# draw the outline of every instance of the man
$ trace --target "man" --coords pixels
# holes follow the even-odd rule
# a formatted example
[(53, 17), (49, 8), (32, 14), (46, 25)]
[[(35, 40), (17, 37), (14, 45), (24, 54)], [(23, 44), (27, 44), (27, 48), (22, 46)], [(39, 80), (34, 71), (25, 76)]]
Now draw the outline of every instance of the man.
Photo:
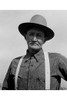
[(45, 18), (43, 16), (39, 15), (36, 15), (31, 18), (30, 22), (23, 23), (19, 25), (19, 29), (20, 33), (24, 36), (26, 41), (27, 41), (28, 49), (26, 55), (24, 57), (20, 57), (13, 59), (13, 61), (11, 63), (5, 78), (3, 84), (2, 89), (13, 90), (15, 89), (20, 90), (43, 90), (47, 89), (54, 90), (59, 90), (60, 88), (61, 78), (65, 79), (67, 82), (67, 59), (63, 56), (61, 54), (55, 53), (48, 53), (48, 57), (46, 57), (46, 55), (43, 50), (42, 47), (44, 43), (45, 45), (45, 42), (53, 38), (54, 37), (54, 33), (53, 30), (51, 30), (48, 26), (47, 28), (47, 23)]

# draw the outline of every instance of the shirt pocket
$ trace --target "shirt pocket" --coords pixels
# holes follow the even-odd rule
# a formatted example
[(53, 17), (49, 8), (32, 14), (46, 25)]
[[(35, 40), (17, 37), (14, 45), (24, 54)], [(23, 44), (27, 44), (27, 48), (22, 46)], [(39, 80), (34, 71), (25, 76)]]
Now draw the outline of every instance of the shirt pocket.
[[(13, 67), (11, 71), (11, 73), (14, 77), (14, 79), (16, 74), (17, 68)], [(22, 78), (22, 73), (20, 73), (21, 71), (19, 69), (18, 77), (21, 78)]]
[(57, 73), (52, 73), (51, 76), (51, 80), (56, 80), (54, 79), (58, 80), (59, 76)]
[(21, 66), (18, 74), (18, 78), (27, 79), (28, 74), (27, 76), (28, 73), (28, 70), (26, 68), (22, 67)]
[(56, 73), (52, 73), (51, 76), (52, 77), (58, 76), (58, 74)]

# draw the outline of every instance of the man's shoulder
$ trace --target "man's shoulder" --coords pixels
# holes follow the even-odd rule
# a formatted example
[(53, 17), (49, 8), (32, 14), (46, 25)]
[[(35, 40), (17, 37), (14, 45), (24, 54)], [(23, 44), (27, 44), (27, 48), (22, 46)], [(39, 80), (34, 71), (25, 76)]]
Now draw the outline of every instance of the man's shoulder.
[(12, 60), (19, 60), (24, 56), (18, 56), (20, 57), (16, 57)]
[(66, 60), (67, 62), (67, 57), (66, 57), (63, 55), (59, 53), (50, 53), (49, 51), (49, 57), (54, 59), (54, 58), (58, 60)]
[(60, 53), (50, 52), (48, 52), (49, 56), (53, 57), (57, 57), (62, 56)]
[(18, 64), (19, 60), (24, 56), (18, 56), (20, 57), (15, 57), (11, 62), (11, 64)]

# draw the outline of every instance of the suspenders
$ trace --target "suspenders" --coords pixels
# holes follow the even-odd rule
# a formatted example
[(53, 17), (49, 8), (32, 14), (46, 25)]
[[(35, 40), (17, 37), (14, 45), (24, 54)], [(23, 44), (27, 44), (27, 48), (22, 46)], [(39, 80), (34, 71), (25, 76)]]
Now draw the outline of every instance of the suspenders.
[(20, 68), (23, 58), (22, 56), (19, 62), (16, 70), (15, 79), (15, 90), (17, 90), (17, 85), (18, 87), (17, 82), (18, 76)]
[[(45, 62), (45, 90), (50, 90), (50, 66), (49, 57), (47, 52), (44, 52)], [(17, 82), (18, 76), (20, 68), (23, 58), (23, 56), (20, 60), (16, 70), (15, 79), (15, 90), (17, 90), (17, 85), (18, 87)]]
[(50, 66), (49, 57), (47, 52), (44, 52), (45, 62), (45, 90), (50, 90)]

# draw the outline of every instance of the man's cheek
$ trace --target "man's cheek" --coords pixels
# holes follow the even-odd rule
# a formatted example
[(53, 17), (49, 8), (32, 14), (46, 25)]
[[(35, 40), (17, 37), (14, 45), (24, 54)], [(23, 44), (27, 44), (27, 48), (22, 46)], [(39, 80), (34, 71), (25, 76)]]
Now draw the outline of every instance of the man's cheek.
[(29, 37), (27, 40), (28, 44), (31, 40)]

